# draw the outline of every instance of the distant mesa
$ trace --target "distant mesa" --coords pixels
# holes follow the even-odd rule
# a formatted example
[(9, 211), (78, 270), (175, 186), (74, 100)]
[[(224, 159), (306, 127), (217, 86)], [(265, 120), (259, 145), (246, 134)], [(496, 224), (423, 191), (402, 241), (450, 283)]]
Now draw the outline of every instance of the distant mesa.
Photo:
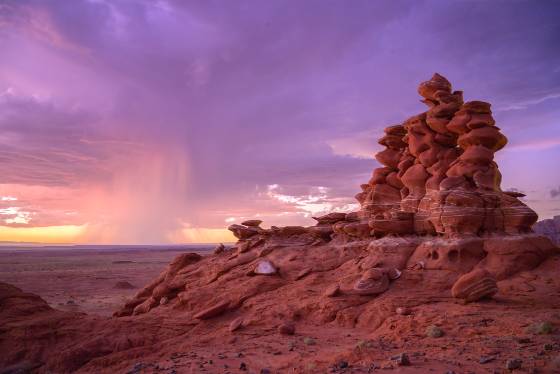
[(551, 219), (547, 219), (537, 222), (533, 227), (535, 232), (549, 238), (558, 245), (560, 245), (560, 215), (556, 215)]

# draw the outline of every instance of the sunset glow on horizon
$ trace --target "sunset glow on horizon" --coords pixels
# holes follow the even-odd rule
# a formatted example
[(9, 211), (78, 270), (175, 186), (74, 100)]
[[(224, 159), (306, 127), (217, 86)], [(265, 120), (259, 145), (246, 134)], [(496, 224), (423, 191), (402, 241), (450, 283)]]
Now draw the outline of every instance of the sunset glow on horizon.
[(560, 25), (557, 21), (560, 2), (537, 8), (532, 2), (360, 1), (284, 1), (271, 2), (249, 1), (219, 2), (82, 0), (74, 1), (0, 0), (0, 242), (121, 244), (210, 243), (235, 241), (227, 226), (248, 219), (263, 219), (263, 226), (313, 225), (312, 217), (334, 211), (357, 210), (355, 194), (379, 164), (373, 158), (383, 128), (401, 121), (407, 114), (425, 111), (415, 88), (438, 71), (465, 93), (465, 99), (490, 101), (496, 122), (510, 143), (495, 155), (503, 176), (502, 188), (525, 192), (524, 201), (544, 219), (560, 214), (560, 87)]

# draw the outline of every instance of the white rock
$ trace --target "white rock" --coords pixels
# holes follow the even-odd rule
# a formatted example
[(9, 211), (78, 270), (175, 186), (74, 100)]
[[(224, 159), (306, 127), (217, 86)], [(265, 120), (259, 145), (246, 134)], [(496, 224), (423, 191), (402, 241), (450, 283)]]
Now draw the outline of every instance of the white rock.
[(277, 269), (270, 261), (266, 260), (261, 260), (263, 261), (259, 261), (254, 271), (255, 274), (267, 275), (271, 275), (276, 274), (278, 270)]

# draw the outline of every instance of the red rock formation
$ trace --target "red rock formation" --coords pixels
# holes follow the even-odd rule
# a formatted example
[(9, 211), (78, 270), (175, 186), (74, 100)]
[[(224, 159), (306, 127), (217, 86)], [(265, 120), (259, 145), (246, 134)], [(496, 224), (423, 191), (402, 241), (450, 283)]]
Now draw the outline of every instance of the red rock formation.
[[(251, 220), (228, 227), (239, 240), (231, 250), (218, 253), (219, 258), (228, 258), (208, 281), (215, 282), (242, 267), (249, 266), (243, 273), (250, 276), (277, 275), (299, 280), (320, 269), (317, 263), (309, 263), (298, 258), (286, 258), (287, 248), (302, 248), (309, 253), (311, 247), (348, 247), (362, 252), (357, 269), (352, 272), (353, 280), (336, 283), (326, 294), (346, 294), (377, 295), (385, 292), (400, 274), (408, 269), (440, 270), (451, 272), (445, 283), (449, 293), (454, 281), (462, 275), (485, 272), (498, 279), (504, 279), (524, 270), (532, 269), (555, 251), (554, 245), (546, 238), (531, 234), (531, 226), (536, 220), (536, 214), (519, 200), (519, 194), (500, 191), (501, 177), (493, 154), (504, 147), (508, 141), (496, 126), (488, 103), (477, 101), (463, 102), (463, 92), (453, 90), (450, 82), (438, 73), (429, 80), (420, 84), (418, 90), (429, 110), (408, 119), (401, 125), (387, 127), (378, 142), (386, 148), (374, 156), (382, 166), (374, 170), (369, 182), (361, 186), (362, 191), (355, 196), (362, 206), (358, 212), (344, 213), (337, 212), (314, 218), (318, 223), (311, 227), (296, 226), (261, 228), (261, 220)], [(198, 259), (189, 257), (181, 272), (169, 270), (124, 307), (117, 315), (141, 314), (157, 307), (162, 297), (184, 299), (188, 285), (183, 275), (188, 273), (197, 266), (186, 266)], [(469, 301), (492, 294), (489, 279), (463, 276), (456, 294)], [(489, 288), (480, 291), (478, 281)], [(241, 303), (239, 298), (232, 305)]]
[[(399, 125), (387, 127), (379, 143), (386, 148), (375, 157), (381, 164), (356, 197), (362, 206), (358, 212), (329, 214), (315, 218), (317, 225), (309, 227), (294, 226), (262, 228), (259, 219), (228, 227), (239, 240), (232, 248), (221, 247), (207, 256), (187, 253), (176, 258), (165, 271), (119, 310), (111, 321), (53, 310), (39, 298), (0, 284), (0, 367), (28, 361), (47, 372), (127, 372), (135, 361), (148, 356), (157, 362), (167, 352), (203, 352), (214, 360), (228, 347), (224, 334), (235, 334), (235, 350), (258, 350), (244, 360), (253, 370), (264, 361), (283, 372), (327, 372), (326, 358), (337, 348), (343, 357), (354, 361), (357, 372), (369, 372), (359, 364), (392, 349), (383, 342), (398, 342), (403, 347), (425, 347), (437, 356), (453, 351), (443, 365), (423, 362), (416, 372), (477, 371), (472, 359), (489, 340), (463, 328), (488, 320), (497, 325), (484, 328), (484, 334), (501, 337), (528, 319), (551, 315), (550, 308), (560, 308), (560, 281), (557, 275), (559, 261), (558, 250), (548, 238), (530, 232), (537, 215), (519, 200), (519, 194), (502, 191), (494, 154), (507, 143), (493, 121), (489, 104), (477, 101), (463, 102), (462, 91), (453, 91), (448, 80), (437, 74), (432, 79), (421, 84), (418, 90), (429, 109)], [(263, 354), (262, 349), (273, 346), (279, 351), (288, 345), (285, 334), (313, 334), (317, 354), (312, 371), (301, 362), (306, 356)], [(424, 341), (424, 330), (436, 321), (445, 326), (446, 351), (438, 350)], [(202, 361), (189, 358), (183, 372), (198, 372)], [(377, 341), (374, 352), (355, 345), (358, 339)], [(503, 351), (516, 351), (517, 345), (509, 338), (504, 340)], [(499, 295), (487, 311), (479, 301)], [(44, 341), (27, 333), (34, 330)], [(537, 352), (527, 352), (524, 357), (536, 356)], [(461, 362), (451, 368), (448, 362)]]

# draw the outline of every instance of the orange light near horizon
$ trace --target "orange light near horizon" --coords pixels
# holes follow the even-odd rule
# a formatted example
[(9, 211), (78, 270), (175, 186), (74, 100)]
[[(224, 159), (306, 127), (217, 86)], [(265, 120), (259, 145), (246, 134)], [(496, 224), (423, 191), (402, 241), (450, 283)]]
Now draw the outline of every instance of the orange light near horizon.
[(238, 240), (233, 236), (232, 232), (226, 229), (212, 228), (184, 228), (169, 236), (170, 242), (179, 244), (180, 243), (226, 243), (235, 242)]
[(64, 226), (30, 227), (14, 227), (0, 226), (0, 241), (9, 242), (28, 242), (54, 244), (72, 244), (78, 242), (80, 237), (86, 232), (87, 225), (66, 225)]

